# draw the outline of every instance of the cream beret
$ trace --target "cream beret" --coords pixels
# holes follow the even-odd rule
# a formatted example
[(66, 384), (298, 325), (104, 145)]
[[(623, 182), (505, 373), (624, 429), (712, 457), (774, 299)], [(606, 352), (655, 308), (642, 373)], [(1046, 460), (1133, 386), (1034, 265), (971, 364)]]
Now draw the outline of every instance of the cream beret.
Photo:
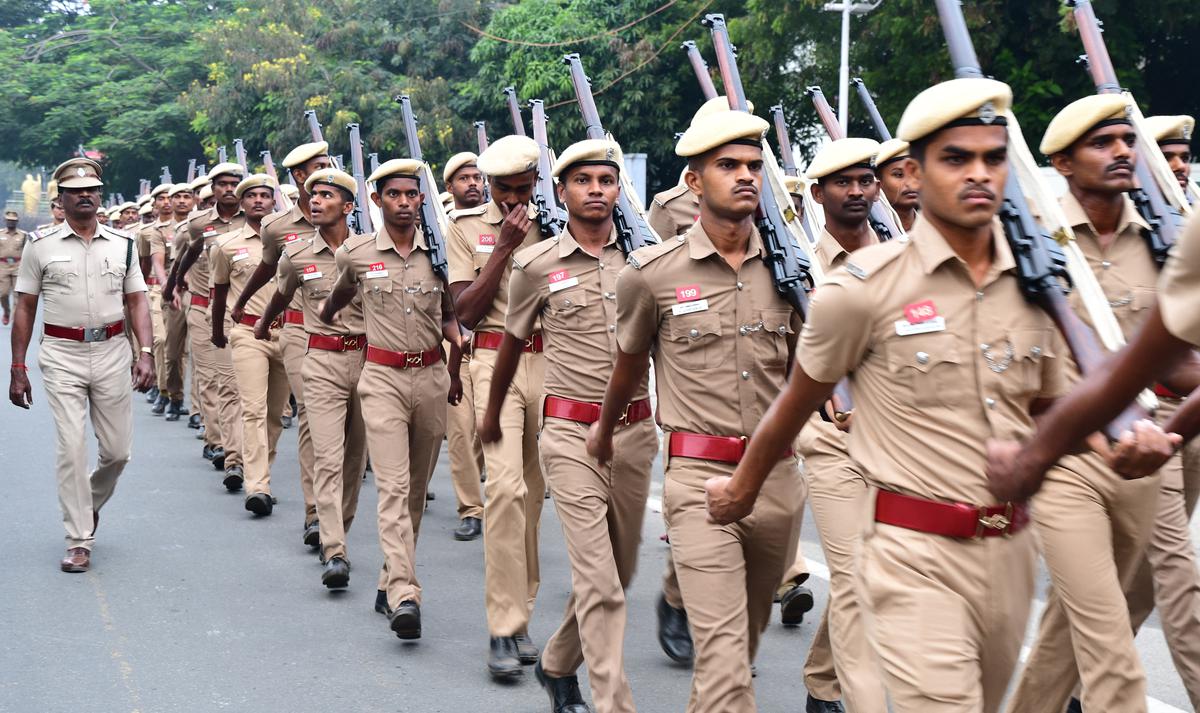
[(573, 165), (608, 165), (614, 167), (619, 173), (622, 169), (623, 155), (620, 147), (616, 142), (605, 139), (588, 139), (573, 144), (568, 147), (557, 157), (557, 161), (553, 170), (553, 177), (558, 177)]
[(443, 171), (443, 181), (448, 184), (456, 172), (463, 167), (476, 164), (478, 160), (478, 156), (474, 153), (470, 152), (462, 152), (456, 154), (449, 159), (446, 164)]
[(198, 196), (198, 201), (203, 201), (209, 199), (213, 197), (213, 192), (211, 184), (204, 184), (200, 189)]
[(57, 166), (52, 175), (56, 183), (57, 189), (98, 187), (103, 185), (102, 177), (102, 169), (98, 163), (88, 158), (77, 157), (68, 160)]
[(517, 135), (509, 135), (492, 142), (489, 146), (478, 158), (477, 165), (481, 172), (490, 176), (501, 177), (514, 175), (537, 169), (539, 154), (539, 147), (533, 139)]
[(334, 186), (345, 189), (354, 197), (357, 192), (357, 184), (353, 176), (343, 171), (333, 168), (327, 168), (316, 171), (308, 177), (304, 184), (305, 191), (311, 194), (313, 186), (319, 183)]
[(19, 214), (14, 210), (5, 210), (4, 215), (4, 219), (19, 219)]
[(218, 164), (208, 171), (207, 177), (210, 182), (220, 175), (230, 175), (240, 178), (245, 176), (245, 169), (239, 164), (231, 162), (225, 162)]
[(439, 201), (444, 205), (448, 205), (452, 204), (454, 199), (453, 194), (448, 191), (445, 191), (439, 194)]
[(106, 215), (111, 219), (115, 218), (120, 212), (120, 205), (111, 207), (105, 211)]
[(882, 168), (885, 164), (908, 157), (910, 147), (908, 142), (897, 139), (891, 139), (880, 144), (879, 149), (875, 160), (876, 168)]
[(136, 209), (140, 208), (137, 204), (131, 201), (126, 201), (118, 206), (117, 208), (119, 212), (124, 212), (125, 210)]
[(805, 174), (808, 179), (817, 180), (851, 167), (859, 165), (874, 168), (875, 157), (879, 150), (880, 144), (872, 139), (860, 138), (845, 138), (826, 144), (812, 159)]
[(292, 149), (282, 160), (281, 165), (285, 168), (292, 168), (308, 161), (315, 157), (328, 154), (328, 143), (323, 141), (302, 144)]
[(136, 205), (141, 206), (149, 204), (151, 201), (151, 194), (145, 194), (137, 198)]
[(1193, 117), (1186, 115), (1178, 115), (1172, 116), (1165, 115), (1148, 117), (1144, 121), (1145, 126), (1158, 144), (1177, 143), (1189, 144), (1191, 139), (1195, 121)]
[(422, 170), (424, 165), (422, 161), (407, 158), (389, 159), (381, 165), (366, 179), (370, 183), (374, 183), (382, 179), (393, 176), (401, 176), (417, 178)]
[(791, 194), (800, 194), (804, 190), (805, 182), (804, 178), (797, 176), (785, 176), (783, 180), (786, 191)]
[(253, 188), (264, 187), (269, 188), (273, 190), (276, 185), (275, 179), (266, 174), (253, 174), (243, 179), (236, 187), (234, 193), (237, 199), (241, 200), (245, 192)]
[(171, 186), (168, 192), (168, 197), (172, 197), (183, 192), (190, 192), (192, 189), (190, 184), (184, 183), (178, 183)]
[[(692, 124), (698, 120), (716, 113), (730, 111), (729, 98), (725, 95), (721, 95), (708, 100), (697, 110), (692, 119)], [(747, 103), (749, 111), (752, 113), (755, 109), (753, 103), (748, 101)]]
[(173, 185), (174, 184), (170, 184), (164, 183), (156, 186), (152, 189), (149, 195), (152, 198), (156, 197), (161, 194), (169, 192)]
[(151, 214), (153, 210), (152, 204), (147, 203), (138, 208), (138, 215), (143, 216)]
[(1127, 99), (1123, 94), (1113, 94), (1091, 95), (1075, 101), (1063, 108), (1051, 121), (1047, 128), (1040, 145), (1040, 151), (1048, 156), (1058, 153), (1070, 147), (1074, 142), (1102, 124), (1106, 125), (1110, 122), (1130, 124), (1130, 109)]
[(711, 114), (693, 122), (677, 143), (675, 150), (676, 154), (685, 158), (697, 156), (720, 146), (735, 142), (747, 142), (758, 146), (769, 127), (768, 122), (749, 113), (737, 111)]
[(1003, 115), (1011, 107), (1012, 95), (1010, 87), (999, 81), (983, 78), (959, 78), (940, 83), (924, 90), (911, 100), (902, 117), (897, 130), (897, 138), (910, 143), (926, 137), (942, 129), (962, 125), (1007, 125)]
[(281, 192), (287, 197), (292, 200), (298, 199), (299, 191), (298, 187), (288, 183), (280, 185)]
[(211, 183), (211, 181), (207, 174), (196, 178), (191, 183), (187, 184), (190, 190), (196, 191)]

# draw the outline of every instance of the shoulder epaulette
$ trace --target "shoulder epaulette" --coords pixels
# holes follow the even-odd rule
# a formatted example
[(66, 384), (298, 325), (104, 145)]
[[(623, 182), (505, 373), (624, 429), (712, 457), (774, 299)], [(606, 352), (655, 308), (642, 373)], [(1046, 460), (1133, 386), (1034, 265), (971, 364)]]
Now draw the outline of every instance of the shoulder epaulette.
[(460, 217), (479, 215), (482, 215), (487, 209), (487, 204), (486, 202), (472, 208), (457, 209), (451, 210), (448, 214), (449, 219), (452, 221), (456, 220)]
[(345, 240), (339, 249), (344, 249), (349, 252), (367, 244), (373, 244), (376, 237), (372, 234), (354, 234)]
[(215, 213), (215, 206), (190, 214), (187, 219), (189, 227), (194, 224), (210, 220)]
[(851, 275), (861, 280), (867, 280), (885, 266), (900, 256), (911, 242), (907, 240), (892, 240), (875, 245), (867, 246), (856, 251), (843, 262), (842, 267)]
[(661, 192), (653, 196), (653, 202), (657, 204), (661, 207), (665, 207), (666, 203), (690, 192), (690, 190), (686, 185), (682, 183), (672, 188)]
[(627, 263), (637, 269), (641, 269), (646, 265), (662, 256), (667, 254), (686, 244), (685, 235), (665, 239), (660, 243), (640, 248), (628, 256)]
[(110, 226), (99, 224), (100, 229), (115, 236), (130, 240), (135, 240), (136, 238), (135, 234), (130, 231), (123, 229), (114, 228)]
[(557, 246), (559, 242), (559, 237), (555, 236), (552, 238), (541, 240), (515, 253), (512, 259), (514, 265), (522, 270), (532, 261), (552, 248)]

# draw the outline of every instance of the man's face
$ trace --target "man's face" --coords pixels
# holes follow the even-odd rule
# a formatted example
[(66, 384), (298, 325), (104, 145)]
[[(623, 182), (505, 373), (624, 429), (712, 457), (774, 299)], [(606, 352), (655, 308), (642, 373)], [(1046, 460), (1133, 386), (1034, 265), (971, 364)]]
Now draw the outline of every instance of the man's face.
[(18, 223), (18, 219), (14, 218), (10, 218), (6, 217), (5, 221), (6, 227), (10, 232), (16, 230)]
[(165, 191), (157, 195), (153, 200), (153, 213), (161, 217), (166, 217), (170, 211), (170, 200)]
[(271, 188), (261, 186), (248, 189), (244, 191), (240, 202), (242, 209), (249, 220), (260, 220), (274, 209), (274, 194)]
[(310, 210), (312, 223), (318, 227), (329, 227), (340, 221), (344, 221), (347, 215), (352, 212), (354, 206), (353, 202), (348, 200), (342, 190), (328, 184), (316, 183), (310, 195)]
[(60, 189), (60, 199), (62, 203), (62, 211), (66, 217), (69, 217), (77, 222), (90, 220), (95, 217), (98, 208), (100, 204), (100, 187), (91, 187), (87, 188), (66, 188)]
[(138, 209), (134, 207), (132, 208), (126, 208), (120, 212), (120, 219), (122, 223), (126, 225), (137, 222), (139, 221)]
[(99, 223), (107, 225), (110, 223), (107, 212), (102, 211), (97, 211), (97, 219)]
[(188, 191), (180, 191), (170, 198), (171, 205), (173, 214), (181, 216), (191, 211), (195, 201), (194, 195)]
[(385, 179), (378, 187), (372, 198), (380, 208), (383, 219), (390, 226), (406, 230), (416, 223), (424, 196), (420, 191), (419, 183), (416, 179), (407, 177), (391, 177)]
[(302, 164), (295, 166), (290, 169), (297, 186), (303, 186), (305, 181), (315, 172), (331, 167), (331, 163), (330, 158), (326, 155), (320, 155), (312, 158)]
[(451, 181), (447, 188), (454, 197), (455, 206), (461, 208), (472, 208), (478, 206), (483, 201), (483, 186), (484, 182), (483, 175), (475, 165), (467, 165), (457, 170), (451, 177)]
[(1182, 188), (1186, 189), (1189, 181), (1191, 168), (1191, 154), (1189, 145), (1185, 143), (1173, 142), (1160, 144), (1163, 155)]
[(997, 213), (1008, 176), (1007, 133), (1004, 126), (961, 126), (940, 131), (928, 142), (923, 165), (910, 159), (923, 210), (946, 223), (967, 229), (975, 229), (989, 224)]
[(237, 176), (227, 174), (223, 174), (214, 178), (211, 184), (215, 203), (222, 206), (229, 207), (237, 206), (238, 200), (235, 190), (241, 179)]
[(762, 148), (741, 144), (726, 144), (693, 161), (685, 175), (685, 181), (692, 192), (699, 195), (701, 203), (715, 214), (735, 220), (740, 220), (753, 213), (758, 208), (763, 178)]
[(510, 212), (514, 206), (528, 204), (532, 199), (533, 193), (537, 180), (537, 170), (532, 170), (517, 174), (501, 177), (491, 177), (491, 199), (506, 213)]
[(823, 205), (827, 218), (847, 227), (859, 225), (868, 218), (871, 204), (878, 198), (879, 187), (874, 170), (868, 167), (852, 167), (825, 177), (811, 188), (815, 200)]
[(876, 171), (881, 188), (889, 203), (898, 210), (908, 210), (917, 208), (919, 201), (919, 194), (909, 161), (901, 159), (889, 163)]
[(210, 208), (215, 204), (215, 199), (211, 196), (200, 202), (200, 209), (206, 209)]
[(560, 176), (558, 194), (565, 206), (571, 219), (589, 223), (598, 223), (608, 220), (612, 215), (620, 190), (619, 175), (617, 169), (611, 166), (597, 165), (586, 165), (568, 169), (565, 175)]
[(53, 220), (60, 222), (65, 219), (65, 211), (62, 203), (62, 199), (60, 197), (51, 203), (51, 212)]
[(1132, 127), (1125, 124), (1116, 124), (1094, 129), (1075, 142), (1070, 148), (1051, 157), (1052, 164), (1067, 180), (1073, 187), (1092, 192), (1115, 194), (1131, 190), (1134, 186), (1134, 165), (1137, 157), (1134, 151), (1136, 136)]

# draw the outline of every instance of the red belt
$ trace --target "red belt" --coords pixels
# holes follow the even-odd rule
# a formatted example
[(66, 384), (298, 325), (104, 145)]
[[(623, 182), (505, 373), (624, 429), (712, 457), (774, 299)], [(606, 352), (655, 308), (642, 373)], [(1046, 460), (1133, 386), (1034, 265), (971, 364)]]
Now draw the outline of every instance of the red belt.
[(302, 311), (294, 310), (285, 310), (283, 314), (283, 324), (291, 324), (304, 325), (304, 316)]
[(49, 324), (44, 324), (44, 334), (52, 337), (83, 342), (98, 342), (107, 340), (124, 332), (124, 320), (117, 321), (100, 327), (84, 328), (65, 327)]
[(0, 262), (1, 261), (8, 264), (15, 264), (20, 262), (20, 257), (6, 257), (0, 258)]
[[(589, 424), (596, 422), (600, 418), (601, 404), (573, 400), (555, 396), (547, 396), (543, 412), (545, 416), (564, 419)], [(624, 412), (618, 421), (618, 425), (626, 425), (649, 418), (653, 414), (649, 398), (629, 403)]]
[(161, 284), (157, 277), (148, 277), (145, 281), (148, 286), (157, 285)]
[[(258, 322), (260, 321), (261, 317), (257, 315), (247, 314), (243, 314), (242, 318), (239, 321), (240, 324), (251, 327), (255, 327)], [(279, 317), (276, 317), (270, 325), (270, 329), (277, 329), (281, 327), (283, 323)]]
[(194, 306), (198, 306), (206, 309), (210, 303), (210, 299), (204, 296), (192, 294), (190, 300), (190, 304)]
[(440, 346), (436, 346), (423, 352), (396, 352), (369, 345), (367, 347), (366, 360), (371, 362), (396, 368), (417, 368), (429, 366), (440, 361), (441, 355)]
[(310, 334), (308, 338), (308, 347), (328, 351), (360, 351), (368, 345), (365, 335), (332, 335)]
[(927, 533), (962, 539), (973, 539), (1016, 534), (1026, 527), (1030, 521), (1027, 503), (1023, 502), (992, 506), (977, 506), (961, 503), (938, 502), (896, 493), (880, 489), (876, 498), (875, 521), (881, 523)]
[[(503, 333), (495, 332), (476, 332), (474, 336), (473, 345), (476, 348), (495, 350), (499, 349), (504, 337)], [(525, 340), (522, 351), (529, 353), (539, 353), (543, 351), (543, 347), (542, 334), (536, 333), (529, 338)]]
[(1176, 393), (1161, 383), (1156, 383), (1154, 386), (1154, 394), (1159, 397), (1179, 400), (1185, 398), (1185, 396)]
[[(743, 457), (748, 439), (740, 436), (717, 436), (679, 432), (671, 432), (669, 436), (668, 455), (672, 457), (681, 457), (737, 464)], [(781, 459), (793, 456), (793, 449), (789, 448), (780, 456)]]

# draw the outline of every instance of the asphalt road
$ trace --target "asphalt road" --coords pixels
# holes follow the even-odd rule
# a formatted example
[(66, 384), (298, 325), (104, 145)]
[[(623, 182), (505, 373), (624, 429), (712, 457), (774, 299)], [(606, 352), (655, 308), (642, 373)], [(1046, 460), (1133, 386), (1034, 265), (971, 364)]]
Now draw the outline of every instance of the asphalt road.
[[(380, 556), (376, 537), (374, 488), (366, 484), (348, 545), (354, 569), (349, 590), (332, 594), (321, 585), (318, 559), (301, 541), (302, 507), (298, 479), (295, 429), (283, 432), (272, 485), (279, 502), (272, 517), (257, 520), (242, 508), (242, 496), (226, 494), (216, 471), (200, 457), (201, 443), (187, 427), (150, 416), (145, 401), (135, 398), (135, 454), (102, 518), (91, 571), (83, 575), (61, 574), (56, 563), (65, 550), (54, 481), (53, 427), (35, 367), (33, 411), (0, 405), (0, 454), (5, 492), (0, 504), (9, 555), (0, 582), (0, 617), (9, 631), (0, 653), (0, 712), (24, 713), (90, 710), (104, 712), (237, 711), (251, 713), (348, 710), (402, 712), (476, 711), (543, 712), (549, 707), (530, 670), (518, 684), (496, 684), (486, 674), (482, 542), (459, 543), (450, 536), (458, 521), (444, 452), (432, 485), (437, 497), (426, 512), (418, 548), (418, 572), (423, 588), (423, 639), (399, 642), (372, 608)], [(656, 643), (654, 608), (666, 545), (656, 497), (652, 497), (645, 523), (640, 572), (631, 589), (625, 661), (639, 711), (683, 711), (691, 673), (667, 660)], [(786, 629), (773, 622), (759, 653), (755, 686), (761, 711), (800, 711), (804, 696), (801, 669), (828, 586), (815, 530), (806, 518), (802, 547), (813, 566), (818, 608), (800, 628)], [(530, 632), (540, 646), (558, 624), (569, 589), (568, 565), (559, 523), (548, 500), (542, 524), (542, 585)], [(1138, 638), (1156, 711), (1190, 710), (1167, 651), (1157, 618), (1151, 619)], [(0, 354), (8, 355), (8, 329), (0, 330)]]

